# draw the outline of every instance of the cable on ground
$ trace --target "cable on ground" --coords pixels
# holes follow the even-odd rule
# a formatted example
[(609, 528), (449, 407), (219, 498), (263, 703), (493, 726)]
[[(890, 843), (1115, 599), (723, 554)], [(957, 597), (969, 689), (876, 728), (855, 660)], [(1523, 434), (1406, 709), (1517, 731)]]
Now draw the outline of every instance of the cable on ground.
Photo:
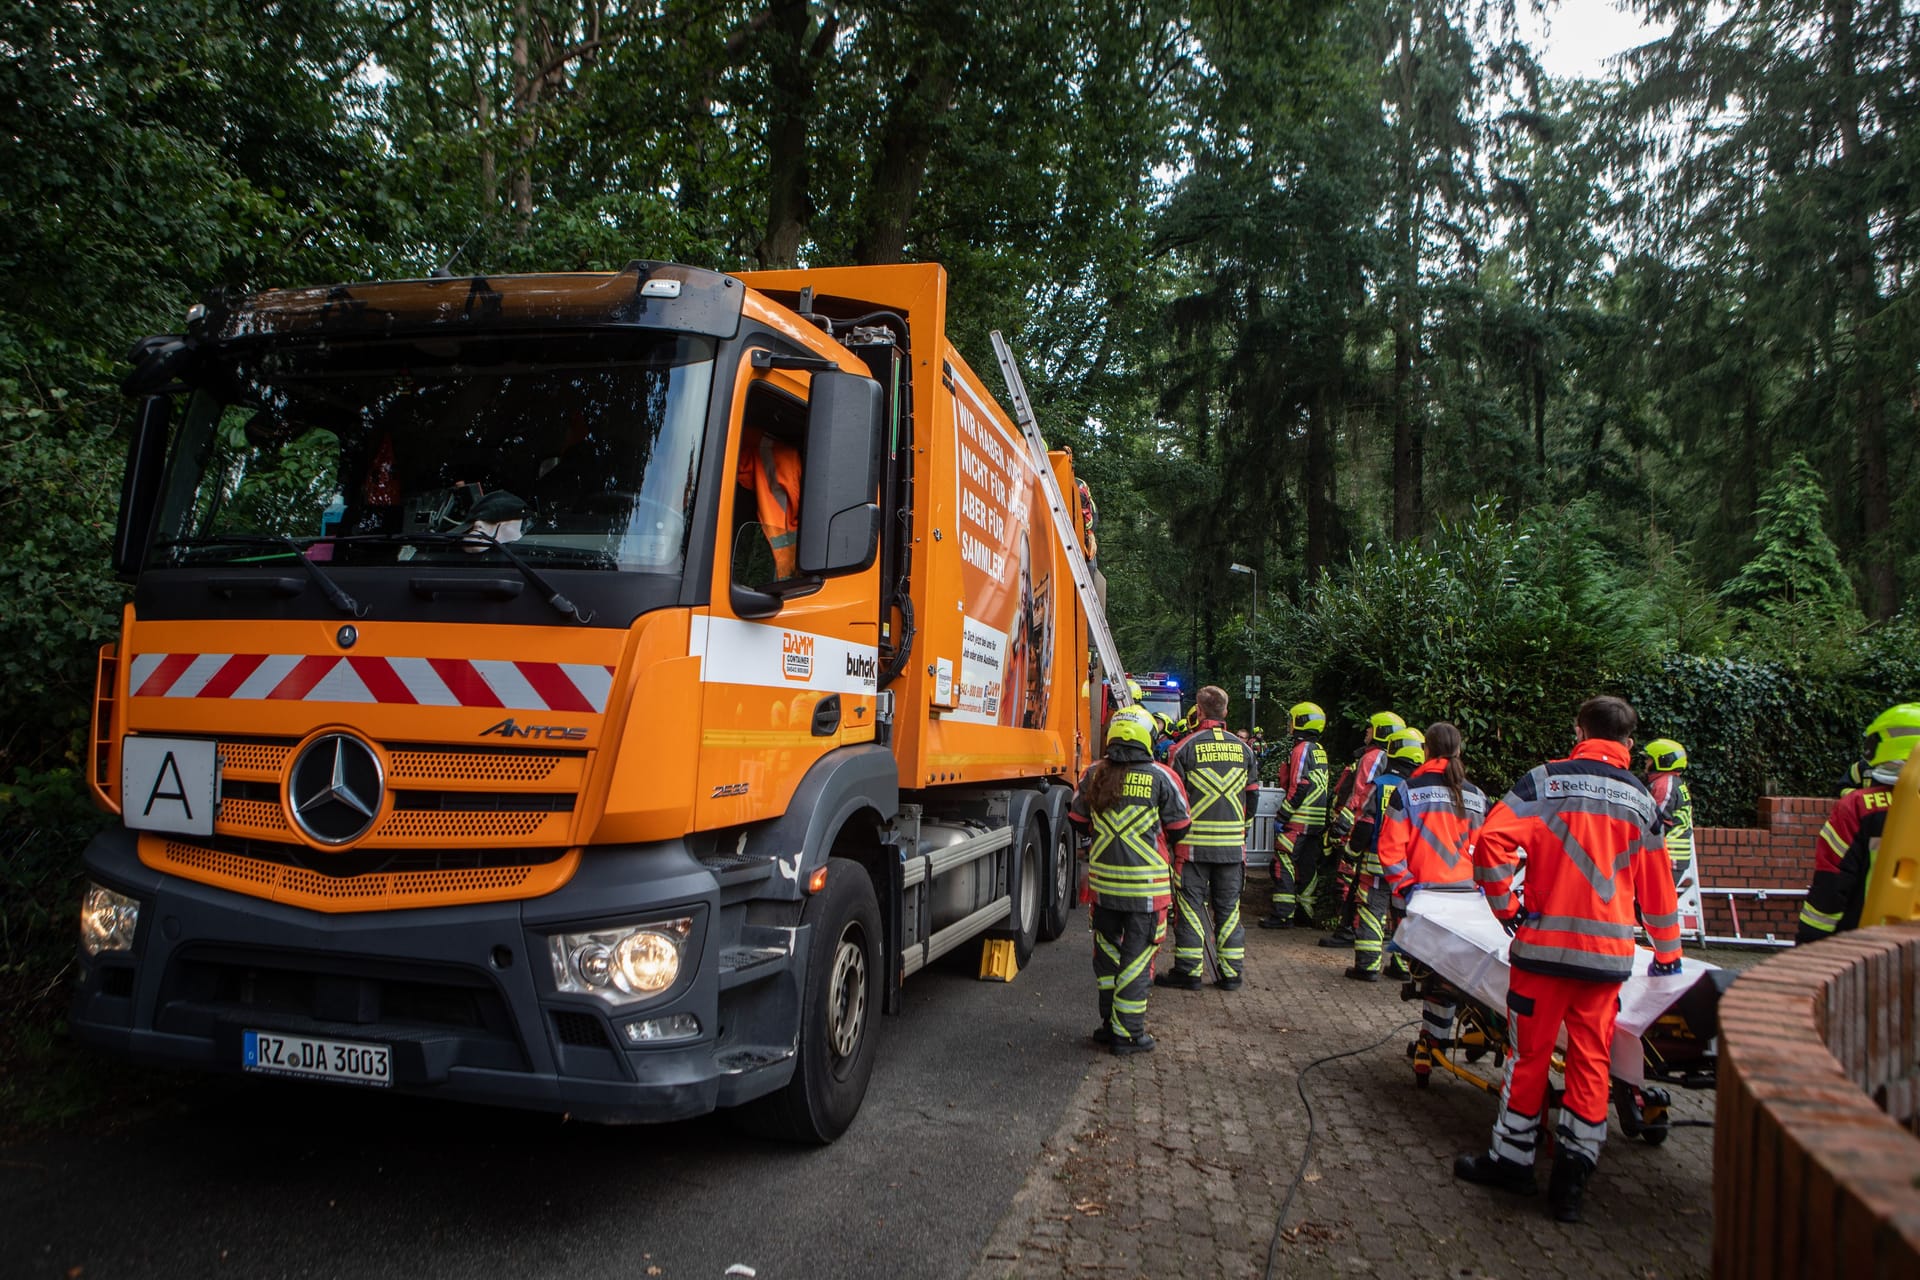
[(1366, 1053), (1383, 1046), (1399, 1034), (1420, 1024), (1423, 1019), (1416, 1017), (1395, 1026), (1377, 1040), (1364, 1046), (1324, 1056), (1307, 1064), (1296, 1075), (1296, 1090), (1304, 1105), (1308, 1116), (1307, 1138), (1301, 1161), (1280, 1207), (1267, 1253), (1263, 1275), (1266, 1280), (1271, 1280), (1278, 1242), (1291, 1205), (1309, 1167), (1314, 1147), (1317, 1120), (1310, 1099), (1306, 1093), (1304, 1083), (1307, 1074), (1325, 1064)]

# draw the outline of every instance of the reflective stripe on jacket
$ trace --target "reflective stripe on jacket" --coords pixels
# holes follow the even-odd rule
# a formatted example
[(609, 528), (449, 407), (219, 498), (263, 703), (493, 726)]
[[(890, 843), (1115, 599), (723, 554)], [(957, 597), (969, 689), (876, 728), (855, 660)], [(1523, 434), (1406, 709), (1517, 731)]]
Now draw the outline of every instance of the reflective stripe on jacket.
[(1259, 787), (1254, 755), (1250, 745), (1226, 730), (1218, 721), (1208, 720), (1173, 748), (1168, 762), (1184, 786), (1192, 820), (1180, 842), (1189, 857), (1198, 862), (1234, 862), (1243, 860), (1248, 820), (1256, 805)]
[(1371, 820), (1370, 800), (1376, 779), (1386, 758), (1384, 748), (1374, 745), (1369, 747), (1361, 754), (1353, 768), (1353, 783), (1342, 808), (1353, 817), (1356, 822), (1367, 822)]
[[(1519, 780), (1489, 815), (1473, 847), (1474, 873), (1496, 914), (1507, 919), (1524, 909), (1525, 915), (1508, 953), (1513, 967), (1539, 973), (1621, 982), (1633, 971), (1636, 903), (1658, 960), (1677, 960), (1681, 955), (1678, 911), (1672, 876), (1650, 792), (1627, 768), (1629, 753), (1619, 742), (1589, 738), (1577, 744), (1569, 758), (1541, 765)], [(1522, 848), (1527, 854), (1523, 904), (1515, 904), (1512, 882)]]
[[(1138, 748), (1125, 745), (1112, 750), (1109, 760), (1091, 766), (1082, 776), (1069, 809), (1069, 820), (1092, 837), (1088, 882), (1096, 906), (1127, 911), (1158, 911), (1170, 905), (1170, 841), (1179, 840), (1190, 823), (1188, 808), (1180, 780), (1165, 766), (1146, 758)], [(1128, 771), (1118, 799), (1110, 808), (1090, 813), (1085, 797), (1086, 786), (1094, 771), (1104, 766)]]
[(1315, 737), (1302, 737), (1290, 752), (1279, 783), (1286, 793), (1280, 816), (1283, 826), (1304, 831), (1324, 827), (1328, 820), (1331, 778), (1326, 752)]
[(1428, 762), (1416, 769), (1405, 783), (1394, 787), (1387, 801), (1378, 836), (1379, 861), (1392, 889), (1403, 896), (1409, 886), (1471, 883), (1474, 877), (1472, 851), (1474, 839), (1487, 814), (1487, 797), (1472, 782), (1463, 782), (1461, 789), (1462, 812), (1456, 810), (1444, 777), (1445, 759)]
[(1857, 927), (1893, 796), (1892, 788), (1869, 776), (1866, 785), (1845, 795), (1834, 806), (1816, 841), (1815, 869), (1799, 918), (1796, 941), (1802, 944)]
[(1673, 772), (1654, 772), (1648, 780), (1650, 792), (1655, 801), (1666, 848), (1670, 861), (1676, 864), (1688, 863), (1693, 857), (1693, 810), (1689, 786), (1683, 776)]

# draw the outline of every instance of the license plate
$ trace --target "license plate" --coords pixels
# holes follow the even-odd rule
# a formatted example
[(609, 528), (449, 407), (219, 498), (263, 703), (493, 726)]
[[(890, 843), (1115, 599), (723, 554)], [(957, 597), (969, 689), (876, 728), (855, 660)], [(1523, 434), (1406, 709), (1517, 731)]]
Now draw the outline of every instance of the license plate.
[(392, 1084), (390, 1047), (383, 1045), (253, 1031), (243, 1033), (243, 1069), (268, 1074), (325, 1079), (383, 1087)]

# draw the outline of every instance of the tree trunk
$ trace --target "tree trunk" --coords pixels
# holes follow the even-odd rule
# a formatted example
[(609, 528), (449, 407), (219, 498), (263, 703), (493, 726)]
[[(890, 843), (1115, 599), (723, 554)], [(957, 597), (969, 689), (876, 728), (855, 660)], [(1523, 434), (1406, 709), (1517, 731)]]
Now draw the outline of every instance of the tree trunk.
[(1392, 385), (1394, 442), (1392, 536), (1399, 541), (1418, 537), (1421, 531), (1421, 478), (1423, 473), (1424, 433), (1414, 406), (1414, 367), (1417, 345), (1420, 223), (1424, 206), (1415, 190), (1417, 165), (1413, 117), (1414, 100), (1413, 17), (1410, 6), (1403, 6), (1398, 15), (1397, 106), (1400, 112), (1395, 202), (1397, 215), (1398, 280), (1393, 299), (1394, 368)]
[(1304, 499), (1306, 514), (1306, 534), (1303, 565), (1305, 582), (1312, 583), (1319, 571), (1332, 562), (1331, 527), (1333, 512), (1333, 481), (1334, 463), (1330, 437), (1331, 391), (1324, 384), (1314, 392), (1308, 415), (1304, 483)]
[[(810, 12), (807, 0), (777, 0), (770, 25), (780, 38), (771, 69), (774, 115), (767, 137), (768, 216), (764, 235), (756, 249), (757, 262), (762, 269), (788, 269), (796, 264), (810, 218), (808, 146), (815, 92), (814, 71), (807, 46)], [(824, 42), (829, 50), (834, 18), (830, 15), (815, 47)]]
[(513, 105), (518, 118), (513, 172), (511, 179), (511, 196), (518, 236), (525, 237), (530, 229), (532, 214), (532, 155), (535, 139), (534, 113), (537, 107), (538, 87), (533, 83), (529, 41), (529, 32), (532, 22), (529, 0), (516, 0), (513, 13), (513, 31), (510, 54), (512, 67)]
[(887, 114), (875, 170), (854, 255), (860, 264), (893, 264), (902, 261), (937, 122), (950, 111), (959, 77), (957, 68), (942, 66), (924, 75), (918, 65), (907, 73)]
[(1896, 578), (1889, 537), (1892, 524), (1884, 389), (1874, 355), (1873, 324), (1884, 306), (1877, 283), (1877, 254), (1871, 225), (1860, 129), (1861, 106), (1856, 88), (1854, 0), (1836, 0), (1831, 9), (1835, 81), (1848, 96), (1835, 104), (1841, 139), (1839, 183), (1859, 203), (1849, 214), (1841, 260), (1847, 262), (1854, 388), (1853, 419), (1860, 480), (1858, 500), (1870, 616), (1879, 619), (1891, 618), (1898, 604)]

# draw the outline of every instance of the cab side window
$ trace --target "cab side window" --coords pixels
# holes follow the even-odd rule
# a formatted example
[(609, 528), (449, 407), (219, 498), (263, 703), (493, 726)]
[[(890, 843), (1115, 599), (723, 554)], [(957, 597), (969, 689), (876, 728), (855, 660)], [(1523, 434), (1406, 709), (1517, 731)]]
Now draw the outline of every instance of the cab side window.
[(735, 584), (759, 591), (797, 577), (799, 509), (807, 411), (804, 401), (764, 380), (750, 385), (743, 412), (736, 473), (731, 546), (731, 580)]

